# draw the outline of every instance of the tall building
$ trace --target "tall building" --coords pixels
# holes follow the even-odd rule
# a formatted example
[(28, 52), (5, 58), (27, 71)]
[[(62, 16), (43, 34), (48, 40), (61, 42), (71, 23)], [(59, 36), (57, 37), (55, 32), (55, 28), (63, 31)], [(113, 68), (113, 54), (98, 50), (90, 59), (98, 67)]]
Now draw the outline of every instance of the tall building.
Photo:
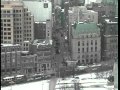
[(102, 52), (102, 60), (106, 61), (107, 60), (115, 60), (117, 58), (118, 54), (118, 21), (117, 20), (107, 19), (105, 17), (103, 25), (103, 30), (101, 31), (102, 35), (101, 33), (102, 37), (101, 36), (102, 40), (102, 50), (101, 48)]
[(48, 38), (51, 39), (52, 37), (51, 38), (52, 32), (53, 23), (52, 10), (52, 2), (51, 2), (47, 0), (39, 0), (41, 1), (36, 0), (32, 1), (33, 0), (23, 0), (24, 5), (27, 7), (28, 7), (28, 8), (34, 16), (34, 23), (35, 27), (34, 28), (35, 32), (34, 30), (35, 35), (34, 38), (37, 39), (44, 39)]
[(30, 41), (34, 40), (34, 26), (33, 21), (34, 23), (34, 18), (28, 10), (23, 4), (22, 2), (18, 1), (2, 1), (1, 6), (1, 43), (8, 43), (15, 44), (19, 44), (23, 45), (23, 41)]
[(98, 62), (102, 61), (101, 60), (101, 42), (100, 29), (98, 28), (96, 23), (90, 22), (86, 23), (80, 22), (79, 23), (75, 23), (72, 28), (70, 38), (71, 36), (71, 53), (72, 59), (79, 62), (79, 64), (90, 64)]
[(46, 0), (40, 0), (42, 1), (38, 0), (40, 1), (36, 0), (32, 1), (34, 0), (23, 0), (24, 5), (25, 5), (34, 17), (34, 21), (37, 22), (44, 22), (48, 19), (50, 19), (51, 21), (52, 15), (52, 3), (50, 1)]

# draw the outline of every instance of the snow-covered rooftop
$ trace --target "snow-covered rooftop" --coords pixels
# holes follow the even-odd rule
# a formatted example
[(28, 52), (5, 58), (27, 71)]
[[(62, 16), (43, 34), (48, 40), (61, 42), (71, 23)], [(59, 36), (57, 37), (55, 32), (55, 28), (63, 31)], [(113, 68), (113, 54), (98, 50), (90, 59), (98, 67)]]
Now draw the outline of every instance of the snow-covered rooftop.
[(3, 46), (20, 46), (20, 44), (0, 44)]
[(106, 22), (110, 24), (117, 23), (119, 22), (114, 22), (109, 19), (105, 19)]

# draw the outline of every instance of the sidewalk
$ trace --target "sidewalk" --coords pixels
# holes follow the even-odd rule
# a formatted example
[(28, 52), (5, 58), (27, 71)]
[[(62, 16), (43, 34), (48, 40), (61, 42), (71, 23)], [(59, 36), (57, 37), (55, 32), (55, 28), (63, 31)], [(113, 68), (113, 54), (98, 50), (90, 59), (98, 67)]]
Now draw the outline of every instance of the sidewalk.
[(57, 82), (57, 78), (55, 77), (51, 78), (51, 79), (49, 83), (49, 90), (55, 90), (56, 82)]

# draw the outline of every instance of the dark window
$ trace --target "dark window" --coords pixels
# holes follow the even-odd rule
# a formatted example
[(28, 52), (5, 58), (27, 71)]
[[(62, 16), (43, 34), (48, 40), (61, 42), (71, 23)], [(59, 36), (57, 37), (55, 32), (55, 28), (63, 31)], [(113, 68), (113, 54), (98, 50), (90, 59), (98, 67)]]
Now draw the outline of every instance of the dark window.
[(97, 51), (97, 47), (95, 47), (95, 51)]
[(78, 41), (78, 46), (80, 46), (80, 41)]
[(4, 39), (7, 39), (7, 37), (4, 37)]
[(97, 57), (97, 54), (95, 54), (95, 57)]
[(78, 53), (80, 53), (80, 48), (78, 48)]
[(7, 24), (7, 26), (10, 26), (10, 24)]
[(89, 49), (87, 46), (87, 51), (88, 53)]
[(91, 45), (93, 45), (93, 40), (91, 40)]
[(82, 58), (84, 58), (84, 55), (82, 55)]
[(87, 47), (89, 45), (88, 41), (87, 43)]
[(82, 52), (84, 53), (84, 48), (82, 48)]
[(12, 28), (8, 28), (9, 32), (11, 29)]
[(86, 59), (86, 63), (88, 63), (88, 59)]
[(93, 57), (93, 55), (90, 56)]
[(95, 45), (97, 45), (97, 40), (95, 40)]
[(84, 40), (82, 43), (82, 46), (84, 46)]
[(44, 8), (48, 8), (48, 3), (44, 3)]
[(8, 37), (8, 39), (11, 39), (11, 37)]
[(7, 11), (7, 13), (10, 13), (10, 11)]
[(8, 35), (11, 35), (10, 31), (9, 33), (8, 31)]
[(93, 47), (91, 47), (91, 52), (93, 52)]
[(7, 22), (10, 22), (10, 19), (8, 19)]
[(5, 33), (4, 31), (4, 35), (7, 35), (6, 31)]

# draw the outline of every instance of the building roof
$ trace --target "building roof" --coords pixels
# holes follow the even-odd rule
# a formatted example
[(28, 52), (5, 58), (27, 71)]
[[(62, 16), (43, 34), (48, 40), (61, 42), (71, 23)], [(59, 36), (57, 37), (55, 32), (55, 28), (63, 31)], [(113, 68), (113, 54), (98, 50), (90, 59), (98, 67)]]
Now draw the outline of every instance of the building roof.
[[(30, 0), (32, 1), (28, 0), (30, 1), (26, 0), (23, 0), (24, 5), (28, 8), (29, 12), (30, 10), (32, 15), (33, 13), (34, 17), (34, 21), (39, 22), (46, 21), (46, 19), (51, 19), (52, 11), (52, 3), (48, 1), (44, 2), (46, 1), (34, 1)], [(48, 8), (44, 8), (44, 3), (48, 3)]]
[(100, 32), (100, 29), (98, 28), (96, 23), (90, 22), (88, 23), (79, 23), (75, 25), (74, 23), (74, 28), (73, 32), (75, 35), (87, 33), (93, 33)]
[(115, 21), (111, 21), (110, 19), (105, 19), (105, 21), (109, 24), (117, 24), (119, 22)]
[(41, 45), (41, 46), (46, 45), (52, 45), (52, 40), (46, 39), (37, 39), (33, 41), (33, 45), (37, 45), (37, 47)]
[(20, 46), (20, 44), (1, 44), (1, 46), (5, 47), (12, 46)]

